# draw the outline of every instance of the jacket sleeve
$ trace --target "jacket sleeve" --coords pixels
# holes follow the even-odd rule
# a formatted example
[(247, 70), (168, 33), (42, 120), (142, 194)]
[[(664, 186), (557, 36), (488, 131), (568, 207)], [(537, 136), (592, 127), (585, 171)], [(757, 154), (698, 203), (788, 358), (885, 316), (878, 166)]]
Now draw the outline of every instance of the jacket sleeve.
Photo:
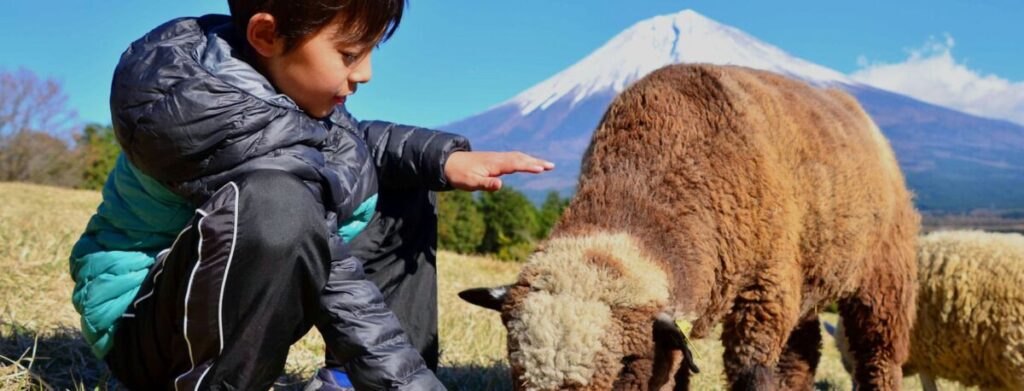
[(320, 299), (324, 310), (317, 321), (318, 327), (332, 355), (344, 365), (357, 390), (445, 390), (443, 386), (428, 368), (419, 353), (410, 343), (397, 318), (386, 305), (378, 288), (366, 278), (361, 261), (344, 249), (339, 252), (344, 254), (331, 262), (328, 279)]
[(360, 121), (357, 125), (358, 131), (370, 150), (377, 168), (380, 186), (384, 188), (396, 189), (417, 187), (437, 191), (452, 189), (444, 174), (444, 166), (452, 152), (472, 150), (466, 137), (446, 132), (380, 121)]

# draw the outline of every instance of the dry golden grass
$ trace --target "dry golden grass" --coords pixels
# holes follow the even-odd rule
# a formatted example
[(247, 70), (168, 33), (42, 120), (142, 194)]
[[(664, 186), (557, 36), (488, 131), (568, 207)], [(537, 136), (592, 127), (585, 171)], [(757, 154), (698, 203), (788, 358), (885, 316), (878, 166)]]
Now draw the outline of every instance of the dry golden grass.
[(94, 385), (104, 381), (105, 370), (81, 340), (77, 331), (78, 319), (70, 301), (72, 282), (69, 276), (67, 259), (71, 248), (101, 199), (99, 193), (13, 183), (0, 183), (0, 291), (0, 369), (0, 389), (49, 388), (81, 388), (83, 384)]
[[(67, 258), (71, 247), (100, 201), (100, 193), (12, 183), (0, 183), (0, 367), (0, 389), (97, 389), (118, 388), (101, 362), (93, 357), (77, 333), (78, 318), (70, 302), (72, 282), (68, 274)], [(510, 386), (505, 358), (505, 332), (496, 313), (469, 305), (457, 298), (456, 293), (465, 288), (503, 284), (514, 280), (519, 265), (483, 258), (441, 252), (438, 258), (440, 323), (442, 357), (439, 376), (451, 390), (508, 390)], [(321, 363), (323, 346), (314, 330), (293, 347), (284, 376), (279, 381), (279, 388), (290, 389), (299, 388)], [(697, 390), (723, 389), (721, 346), (716, 340), (695, 341), (702, 371), (693, 382)], [(826, 335), (823, 357), (818, 373), (818, 389), (851, 389), (850, 379), (842, 369), (831, 338)], [(921, 389), (916, 377), (904, 380), (904, 389)], [(954, 385), (939, 383), (942, 390), (960, 389)], [(825, 320), (835, 322), (834, 315), (826, 315)]]

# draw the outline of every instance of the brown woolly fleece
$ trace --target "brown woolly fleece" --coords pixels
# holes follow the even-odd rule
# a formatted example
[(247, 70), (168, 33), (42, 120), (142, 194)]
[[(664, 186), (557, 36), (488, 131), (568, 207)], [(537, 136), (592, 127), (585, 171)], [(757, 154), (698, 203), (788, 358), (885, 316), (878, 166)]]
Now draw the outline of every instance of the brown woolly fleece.
[(664, 373), (678, 367), (680, 354), (655, 345), (651, 326), (659, 312), (693, 321), (692, 337), (703, 337), (715, 324), (724, 324), (725, 371), (733, 389), (811, 389), (820, 346), (817, 313), (829, 303), (839, 301), (858, 364), (855, 377), (859, 389), (898, 389), (902, 374), (900, 364), (907, 358), (915, 295), (914, 245), (920, 222), (891, 149), (881, 133), (853, 98), (837, 89), (820, 89), (767, 72), (738, 67), (678, 64), (655, 71), (619, 95), (606, 112), (585, 155), (578, 191), (543, 249), (530, 259), (502, 306), (502, 318), (509, 330), (510, 362), (518, 389), (655, 389), (674, 378), (685, 389), (689, 372)]

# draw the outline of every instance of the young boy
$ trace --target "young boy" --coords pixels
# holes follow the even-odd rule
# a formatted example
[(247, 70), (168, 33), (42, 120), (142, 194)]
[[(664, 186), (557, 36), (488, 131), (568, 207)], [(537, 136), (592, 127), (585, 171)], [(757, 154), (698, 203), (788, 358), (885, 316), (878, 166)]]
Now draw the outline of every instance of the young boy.
[[(323, 335), (332, 363), (344, 367), (358, 389), (442, 389), (367, 275), (371, 270), (404, 311), (406, 328), (420, 328), (419, 351), (429, 351), (431, 326), (417, 324), (418, 319), (430, 319), (435, 292), (432, 277), (434, 217), (428, 190), (498, 190), (501, 175), (521, 171), (538, 173), (553, 168), (552, 164), (518, 153), (470, 153), (468, 142), (457, 135), (381, 122), (356, 122), (344, 109), (345, 99), (371, 78), (371, 49), (391, 36), (402, 17), (403, 0), (347, 0), (284, 2), (268, 0), (231, 0), (231, 17), (215, 15), (169, 21), (132, 44), (123, 54), (114, 75), (110, 100), (114, 128), (124, 152), (103, 189), (104, 199), (72, 252), (73, 302), (82, 316), (83, 333), (98, 357), (104, 358), (117, 378), (131, 389), (268, 389), (283, 368), (289, 346), (315, 325)], [(428, 299), (422, 308), (405, 304), (422, 288)], [(372, 259), (366, 269), (357, 254)]]

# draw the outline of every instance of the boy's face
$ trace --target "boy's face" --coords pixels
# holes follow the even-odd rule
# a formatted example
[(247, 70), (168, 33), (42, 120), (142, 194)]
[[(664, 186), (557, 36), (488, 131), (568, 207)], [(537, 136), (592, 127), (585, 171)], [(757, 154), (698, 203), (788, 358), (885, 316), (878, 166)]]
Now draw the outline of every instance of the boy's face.
[[(340, 42), (338, 29), (344, 27), (334, 21), (299, 43), (290, 51), (284, 53), (283, 39), (274, 35), (271, 24), (270, 34), (258, 31), (260, 27), (254, 26), (254, 19), (250, 24), (249, 40), (261, 56), (262, 70), (278, 90), (292, 99), (309, 115), (316, 118), (327, 117), (337, 105), (344, 104), (346, 97), (356, 92), (358, 83), (367, 83), (372, 76), (371, 63), (372, 45)], [(271, 35), (275, 38), (273, 44), (260, 50), (260, 42)], [(254, 42), (254, 27), (256, 36)], [(262, 14), (272, 18), (269, 14)]]

